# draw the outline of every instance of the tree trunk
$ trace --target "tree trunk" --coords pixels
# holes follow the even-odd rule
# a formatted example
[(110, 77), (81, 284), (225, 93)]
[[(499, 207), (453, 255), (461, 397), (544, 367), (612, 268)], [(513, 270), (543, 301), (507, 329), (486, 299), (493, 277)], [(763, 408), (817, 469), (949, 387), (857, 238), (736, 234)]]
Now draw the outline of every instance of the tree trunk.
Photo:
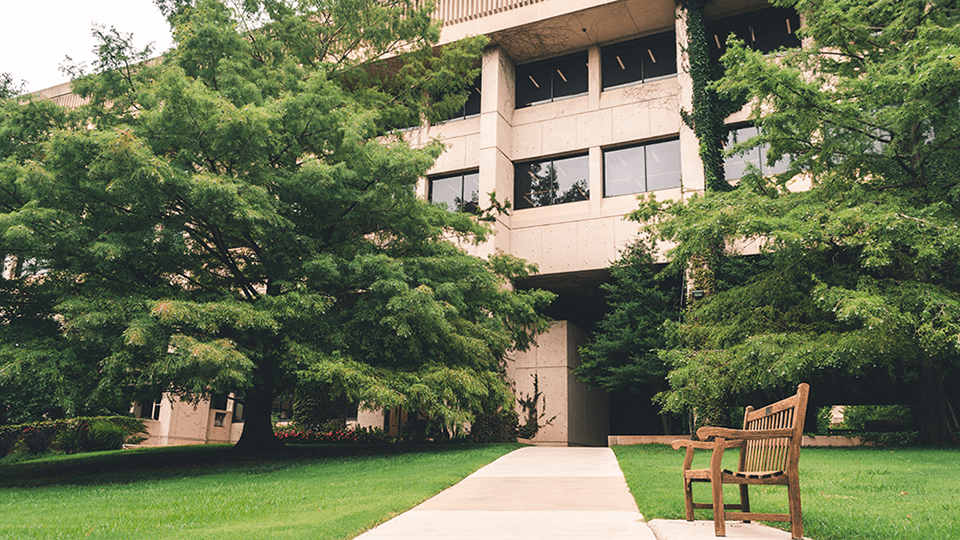
[(272, 391), (261, 384), (247, 391), (244, 397), (244, 427), (240, 438), (234, 448), (238, 451), (250, 453), (265, 453), (275, 451), (284, 447), (283, 443), (275, 437), (271, 415), (274, 396)]
[(958, 445), (958, 440), (950, 425), (947, 404), (942, 375), (942, 368), (937, 360), (928, 359), (923, 362), (921, 369), (921, 392), (918, 411), (919, 421), (919, 444), (926, 446), (940, 447)]

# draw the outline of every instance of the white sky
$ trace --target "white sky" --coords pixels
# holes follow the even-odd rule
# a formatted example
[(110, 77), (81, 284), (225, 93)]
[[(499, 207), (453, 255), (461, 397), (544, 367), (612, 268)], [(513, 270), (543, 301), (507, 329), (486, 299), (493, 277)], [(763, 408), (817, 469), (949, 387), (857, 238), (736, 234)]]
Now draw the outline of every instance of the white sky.
[(167, 22), (151, 0), (0, 0), (0, 73), (9, 72), (15, 81), (26, 80), (28, 91), (36, 91), (69, 81), (58, 69), (65, 61), (65, 57), (70, 56), (76, 63), (85, 62), (89, 69), (94, 59), (93, 50), (97, 44), (91, 33), (93, 23), (114, 28), (119, 31), (133, 34), (134, 43), (139, 49), (152, 42), (157, 55), (173, 47)]

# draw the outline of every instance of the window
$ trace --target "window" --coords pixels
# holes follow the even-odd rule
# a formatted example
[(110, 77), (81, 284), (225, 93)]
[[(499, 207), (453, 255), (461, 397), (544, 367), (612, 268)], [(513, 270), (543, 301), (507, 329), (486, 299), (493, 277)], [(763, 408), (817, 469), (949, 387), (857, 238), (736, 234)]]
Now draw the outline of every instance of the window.
[(272, 415), (277, 415), (281, 421), (290, 421), (293, 416), (293, 400), (289, 397), (281, 397), (273, 400), (272, 411)]
[(650, 191), (680, 187), (681, 175), (680, 142), (676, 139), (604, 151), (604, 196), (608, 197)]
[(734, 17), (723, 19), (709, 23), (707, 29), (712, 58), (717, 62), (725, 51), (727, 35), (733, 33), (750, 47), (764, 53), (768, 53), (782, 47), (800, 47), (801, 43), (796, 33), (800, 23), (799, 16), (795, 10), (787, 8), (770, 8)]
[(515, 207), (519, 209), (539, 207), (570, 202), (583, 201), (589, 199), (589, 164), (587, 155), (543, 160), (515, 165)]
[(139, 404), (140, 410), (138, 418), (145, 419), (159, 420), (161, 405), (159, 401), (149, 403), (143, 403)]
[(234, 405), (232, 419), (232, 423), (244, 423), (244, 411), (243, 402), (242, 398), (236, 397), (234, 399)]
[[(735, 155), (726, 157), (724, 161), (724, 172), (726, 181), (742, 178), (745, 174), (749, 165), (753, 165), (759, 170), (761, 175), (766, 176), (783, 173), (787, 170), (790, 160), (786, 156), (771, 166), (767, 164), (767, 152), (769, 148), (768, 143)], [(727, 150), (737, 143), (743, 142), (759, 135), (759, 128), (752, 126), (730, 127), (724, 149)]]
[(480, 76), (478, 75), (475, 81), (466, 89), (470, 92), (466, 102), (460, 109), (448, 117), (443, 120), (448, 121), (459, 120), (474, 117), (480, 115), (482, 81)]
[(479, 171), (474, 171), (433, 178), (429, 180), (429, 200), (435, 203), (444, 204), (449, 210), (473, 213), (478, 210), (479, 200)]
[(211, 396), (211, 403), (210, 408), (216, 410), (226, 410), (227, 406), (228, 396), (225, 394), (218, 394), (216, 393)]
[(675, 35), (673, 32), (635, 40), (602, 48), (601, 53), (602, 87), (604, 89), (650, 80), (677, 73)]
[(587, 51), (577, 53), (537, 63), (516, 67), (516, 108), (554, 101), (562, 98), (587, 93), (588, 87)]

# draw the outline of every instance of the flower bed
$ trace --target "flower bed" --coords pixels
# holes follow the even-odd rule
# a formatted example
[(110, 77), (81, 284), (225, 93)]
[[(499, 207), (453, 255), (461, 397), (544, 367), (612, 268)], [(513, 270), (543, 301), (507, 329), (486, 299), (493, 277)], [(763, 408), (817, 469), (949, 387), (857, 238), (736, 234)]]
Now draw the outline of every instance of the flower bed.
[(357, 427), (350, 429), (338, 429), (327, 431), (317, 431), (294, 425), (275, 426), (275, 434), (277, 438), (286, 443), (301, 444), (329, 444), (333, 443), (352, 444), (371, 444), (391, 442), (395, 439), (387, 434), (382, 430), (377, 428), (365, 428)]

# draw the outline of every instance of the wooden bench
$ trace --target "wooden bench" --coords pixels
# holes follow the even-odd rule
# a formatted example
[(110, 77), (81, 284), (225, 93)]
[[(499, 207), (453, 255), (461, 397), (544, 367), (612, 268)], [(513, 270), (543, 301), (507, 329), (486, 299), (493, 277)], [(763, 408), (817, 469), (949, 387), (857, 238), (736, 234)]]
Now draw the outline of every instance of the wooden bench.
[[(725, 536), (725, 520), (755, 521), (790, 521), (792, 539), (802, 539), (803, 533), (798, 466), (809, 388), (808, 383), (801, 383), (795, 396), (758, 409), (748, 406), (745, 412), (742, 430), (704, 426), (697, 431), (699, 441), (677, 440), (671, 444), (674, 449), (687, 448), (683, 466), (683, 476), (686, 516), (687, 521), (694, 520), (694, 509), (713, 509), (716, 537)], [(789, 514), (777, 514), (750, 512), (748, 488), (751, 484), (787, 486)], [(712, 503), (693, 503), (692, 485), (696, 482), (710, 482), (712, 489)], [(724, 451), (729, 448), (740, 448), (738, 471), (723, 470), (721, 463)], [(712, 450), (710, 469), (690, 469), (695, 449)], [(723, 500), (723, 484), (739, 484), (740, 504), (725, 504)]]

